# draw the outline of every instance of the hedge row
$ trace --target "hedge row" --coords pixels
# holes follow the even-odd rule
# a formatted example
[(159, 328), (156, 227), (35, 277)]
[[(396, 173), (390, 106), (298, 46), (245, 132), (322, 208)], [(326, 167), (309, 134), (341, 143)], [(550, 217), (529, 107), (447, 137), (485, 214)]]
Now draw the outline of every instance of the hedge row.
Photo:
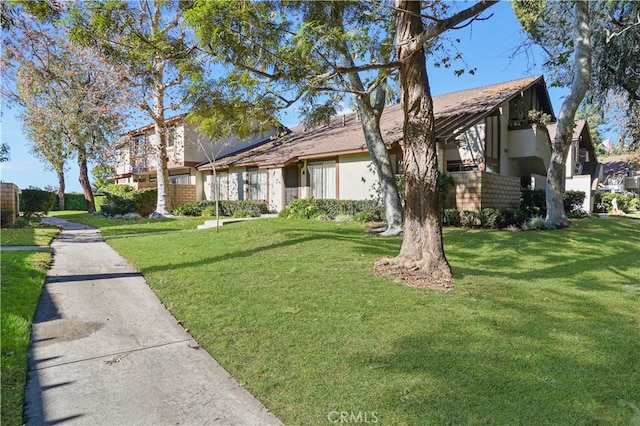
[[(524, 210), (530, 217), (537, 216), (546, 216), (546, 191), (543, 189), (522, 189), (521, 192), (520, 205), (520, 209)], [(564, 210), (568, 214), (577, 210), (581, 210), (586, 196), (583, 191), (566, 191), (563, 197)]]
[[(258, 217), (269, 212), (265, 201), (249, 200), (218, 200), (218, 211), (221, 216), (249, 217)], [(188, 216), (215, 216), (216, 212), (216, 202), (213, 200), (204, 200), (193, 203), (187, 203), (174, 207), (172, 211), (173, 215)]]
[(377, 200), (348, 200), (316, 199), (312, 197), (305, 199), (297, 199), (293, 202), (285, 209), (279, 213), (279, 217), (288, 218), (306, 219), (317, 218), (323, 218), (329, 220), (333, 220), (341, 216), (352, 216), (354, 220), (363, 222), (384, 220), (385, 216), (384, 208)]

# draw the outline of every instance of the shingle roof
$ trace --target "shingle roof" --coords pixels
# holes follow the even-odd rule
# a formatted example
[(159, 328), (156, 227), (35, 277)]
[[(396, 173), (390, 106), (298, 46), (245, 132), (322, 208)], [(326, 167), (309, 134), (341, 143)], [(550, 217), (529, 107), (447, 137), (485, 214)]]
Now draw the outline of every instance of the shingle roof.
[[(367, 151), (361, 124), (355, 112), (332, 119), (329, 125), (307, 129), (302, 125), (293, 127), (289, 133), (283, 137), (268, 141), (261, 145), (226, 156), (216, 161), (216, 168), (225, 168), (231, 166), (257, 166), (261, 167), (282, 166), (302, 159), (328, 157), (334, 155)], [(537, 90), (545, 90), (541, 99), (549, 99), (543, 76), (535, 76), (521, 79), (437, 96), (433, 96), (436, 138), (442, 140), (454, 138), (487, 116), (491, 114), (504, 103), (529, 88), (535, 86)], [(386, 107), (381, 118), (380, 125), (382, 136), (388, 146), (401, 142), (403, 135), (403, 124), (404, 116), (401, 105), (397, 104)], [(202, 164), (199, 168), (210, 168), (209, 164)], [(552, 112), (550, 103), (546, 106)]]

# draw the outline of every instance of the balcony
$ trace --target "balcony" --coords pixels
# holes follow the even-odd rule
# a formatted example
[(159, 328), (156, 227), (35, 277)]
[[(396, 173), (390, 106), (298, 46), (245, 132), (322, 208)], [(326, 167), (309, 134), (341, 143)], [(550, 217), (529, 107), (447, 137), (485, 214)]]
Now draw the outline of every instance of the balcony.
[(550, 140), (548, 132), (544, 126), (532, 125), (526, 125), (521, 128), (509, 130), (508, 135), (508, 157), (513, 160), (517, 161), (520, 169), (521, 176), (533, 174), (546, 175), (551, 156)]
[(640, 176), (634, 176), (632, 177), (625, 177), (624, 182), (624, 189), (629, 191), (638, 192), (639, 192), (640, 188)]

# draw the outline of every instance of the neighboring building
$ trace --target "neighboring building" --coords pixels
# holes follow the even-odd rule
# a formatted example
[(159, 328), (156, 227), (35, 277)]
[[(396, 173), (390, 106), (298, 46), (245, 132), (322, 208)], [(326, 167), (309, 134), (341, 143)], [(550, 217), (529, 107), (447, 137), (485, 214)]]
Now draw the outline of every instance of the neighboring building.
[[(333, 119), (326, 125), (309, 128), (298, 126), (286, 131), (285, 136), (275, 137), (276, 130), (247, 142), (231, 138), (214, 144), (219, 148), (213, 165), (197, 146), (211, 143), (198, 143), (199, 133), (180, 116), (170, 120), (172, 139), (168, 147), (171, 184), (189, 186), (191, 201), (213, 199), (216, 189), (220, 200), (264, 200), (271, 211), (279, 211), (296, 198), (367, 199), (378, 197), (378, 180), (365, 144), (363, 131), (357, 113), (350, 113)], [(454, 179), (456, 189), (450, 189), (444, 206), (461, 210), (479, 210), (483, 208), (519, 207), (520, 187), (543, 187), (551, 153), (550, 133), (556, 130), (532, 119), (543, 114), (555, 121), (554, 115), (544, 78), (536, 76), (433, 97), (439, 170), (448, 172)], [(155, 168), (146, 152), (153, 135), (153, 125), (132, 132), (120, 146), (120, 156), (117, 164), (118, 182), (139, 185), (155, 184)], [(576, 128), (567, 168), (568, 189), (587, 188), (590, 207), (592, 184), (595, 178), (596, 160), (586, 124), (581, 123)], [(379, 124), (396, 173), (402, 175), (403, 113), (400, 104), (386, 107)]]
[[(518, 207), (521, 186), (538, 186), (543, 184), (551, 154), (549, 132), (545, 124), (529, 122), (530, 112), (545, 113), (553, 119), (554, 115), (544, 78), (537, 76), (433, 97), (439, 168), (453, 176), (455, 184), (446, 201), (446, 206), (466, 210), (477, 210), (489, 207)], [(328, 125), (308, 129), (303, 126), (296, 126), (284, 137), (225, 156), (216, 161), (217, 185), (221, 199), (258, 199), (267, 201), (270, 210), (279, 211), (296, 197), (307, 198), (365, 199), (376, 197), (378, 184), (364, 140), (363, 130), (356, 113), (334, 118)], [(397, 173), (402, 174), (403, 113), (400, 104), (386, 107), (381, 119), (381, 131)], [(581, 131), (576, 147), (575, 161), (582, 162), (582, 173), (589, 174), (596, 157), (581, 157), (583, 145), (590, 153), (594, 150)], [(196, 168), (207, 175), (211, 174), (211, 164), (205, 163)]]
[(623, 193), (625, 192), (634, 193), (637, 198), (640, 191), (640, 168), (635, 167), (631, 161), (629, 155), (615, 155), (601, 158), (602, 172), (602, 181), (598, 189), (608, 192), (612, 192)]
[[(585, 193), (585, 198), (583, 206), (583, 210), (587, 212), (593, 211), (594, 195), (599, 183), (599, 169), (598, 161), (592, 141), (587, 121), (582, 120), (578, 120), (575, 124), (572, 141), (567, 158), (565, 176), (565, 190), (581, 191)], [(551, 142), (555, 139), (557, 128), (556, 122), (547, 126)], [(541, 188), (545, 188), (545, 176), (535, 180), (543, 182)]]
[[(276, 128), (271, 129), (268, 133), (257, 136), (249, 140), (241, 140), (231, 137), (214, 141), (200, 133), (195, 126), (186, 122), (186, 114), (183, 114), (167, 119), (167, 148), (169, 179), (169, 193), (172, 206), (187, 202), (193, 202), (204, 198), (203, 181), (199, 177), (195, 167), (196, 165), (251, 146), (262, 143), (277, 134)], [(128, 184), (138, 189), (149, 187), (155, 187), (157, 183), (156, 163), (153, 145), (156, 137), (153, 124), (126, 133), (128, 134), (116, 145), (115, 184)]]

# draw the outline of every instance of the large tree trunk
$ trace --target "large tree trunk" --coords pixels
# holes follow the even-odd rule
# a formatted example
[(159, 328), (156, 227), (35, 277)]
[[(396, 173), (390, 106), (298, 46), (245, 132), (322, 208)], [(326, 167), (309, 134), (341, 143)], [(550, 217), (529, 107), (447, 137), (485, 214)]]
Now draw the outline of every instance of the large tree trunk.
[(563, 103), (559, 114), (555, 139), (552, 143), (552, 151), (551, 160), (548, 168), (546, 184), (546, 200), (547, 212), (546, 219), (561, 227), (568, 227), (570, 223), (565, 214), (563, 202), (563, 196), (565, 189), (565, 166), (572, 139), (576, 112), (589, 86), (591, 75), (591, 52), (588, 4), (587, 0), (577, 0), (575, 4), (575, 21), (574, 36), (575, 54), (574, 74), (571, 89)]
[(163, 81), (164, 69), (164, 64), (161, 58), (157, 58), (156, 67), (154, 78), (153, 110), (154, 126), (156, 140), (154, 146), (156, 158), (157, 184), (157, 202), (156, 209), (154, 213), (161, 216), (169, 216), (169, 196), (168, 189), (169, 181), (168, 162), (166, 150), (166, 126), (164, 116), (164, 85)]
[[(385, 106), (386, 92), (379, 86), (375, 91), (372, 104), (371, 95), (355, 95), (357, 109), (361, 118), (361, 122), (366, 144), (380, 184), (382, 200), (384, 205), (387, 226), (382, 235), (399, 235), (402, 231), (403, 215), (401, 198), (400, 198), (395, 175), (389, 154), (380, 131), (380, 119)], [(345, 3), (338, 2), (332, 3), (331, 14), (331, 24), (344, 32), (343, 19), (343, 11)], [(342, 66), (354, 68), (355, 64), (347, 43), (343, 41), (336, 52)], [(351, 90), (361, 93), (367, 92), (358, 72), (353, 72), (346, 75)]]
[(59, 170), (61, 171), (57, 171), (58, 182), (58, 192), (57, 190), (58, 198), (58, 211), (65, 211), (65, 195), (64, 197), (66, 186), (65, 179), (64, 170)]
[(95, 213), (95, 202), (94, 197), (89, 178), (86, 153), (79, 149), (77, 152), (78, 159), (79, 173), (79, 181), (83, 189), (84, 196), (87, 204), (87, 211), (90, 213)]
[(440, 199), (439, 195), (437, 161), (433, 108), (425, 62), (425, 54), (421, 45), (418, 49), (410, 49), (411, 42), (416, 40), (423, 30), (420, 14), (420, 2), (405, 0), (396, 0), (398, 12), (396, 38), (398, 58), (401, 63), (400, 72), (400, 81), (404, 114), (404, 132), (405, 206), (404, 233), (400, 253), (395, 259), (382, 259), (376, 263), (377, 271), (397, 276), (408, 283), (416, 286), (448, 289), (453, 288), (453, 280), (450, 267), (444, 253), (442, 234)]

